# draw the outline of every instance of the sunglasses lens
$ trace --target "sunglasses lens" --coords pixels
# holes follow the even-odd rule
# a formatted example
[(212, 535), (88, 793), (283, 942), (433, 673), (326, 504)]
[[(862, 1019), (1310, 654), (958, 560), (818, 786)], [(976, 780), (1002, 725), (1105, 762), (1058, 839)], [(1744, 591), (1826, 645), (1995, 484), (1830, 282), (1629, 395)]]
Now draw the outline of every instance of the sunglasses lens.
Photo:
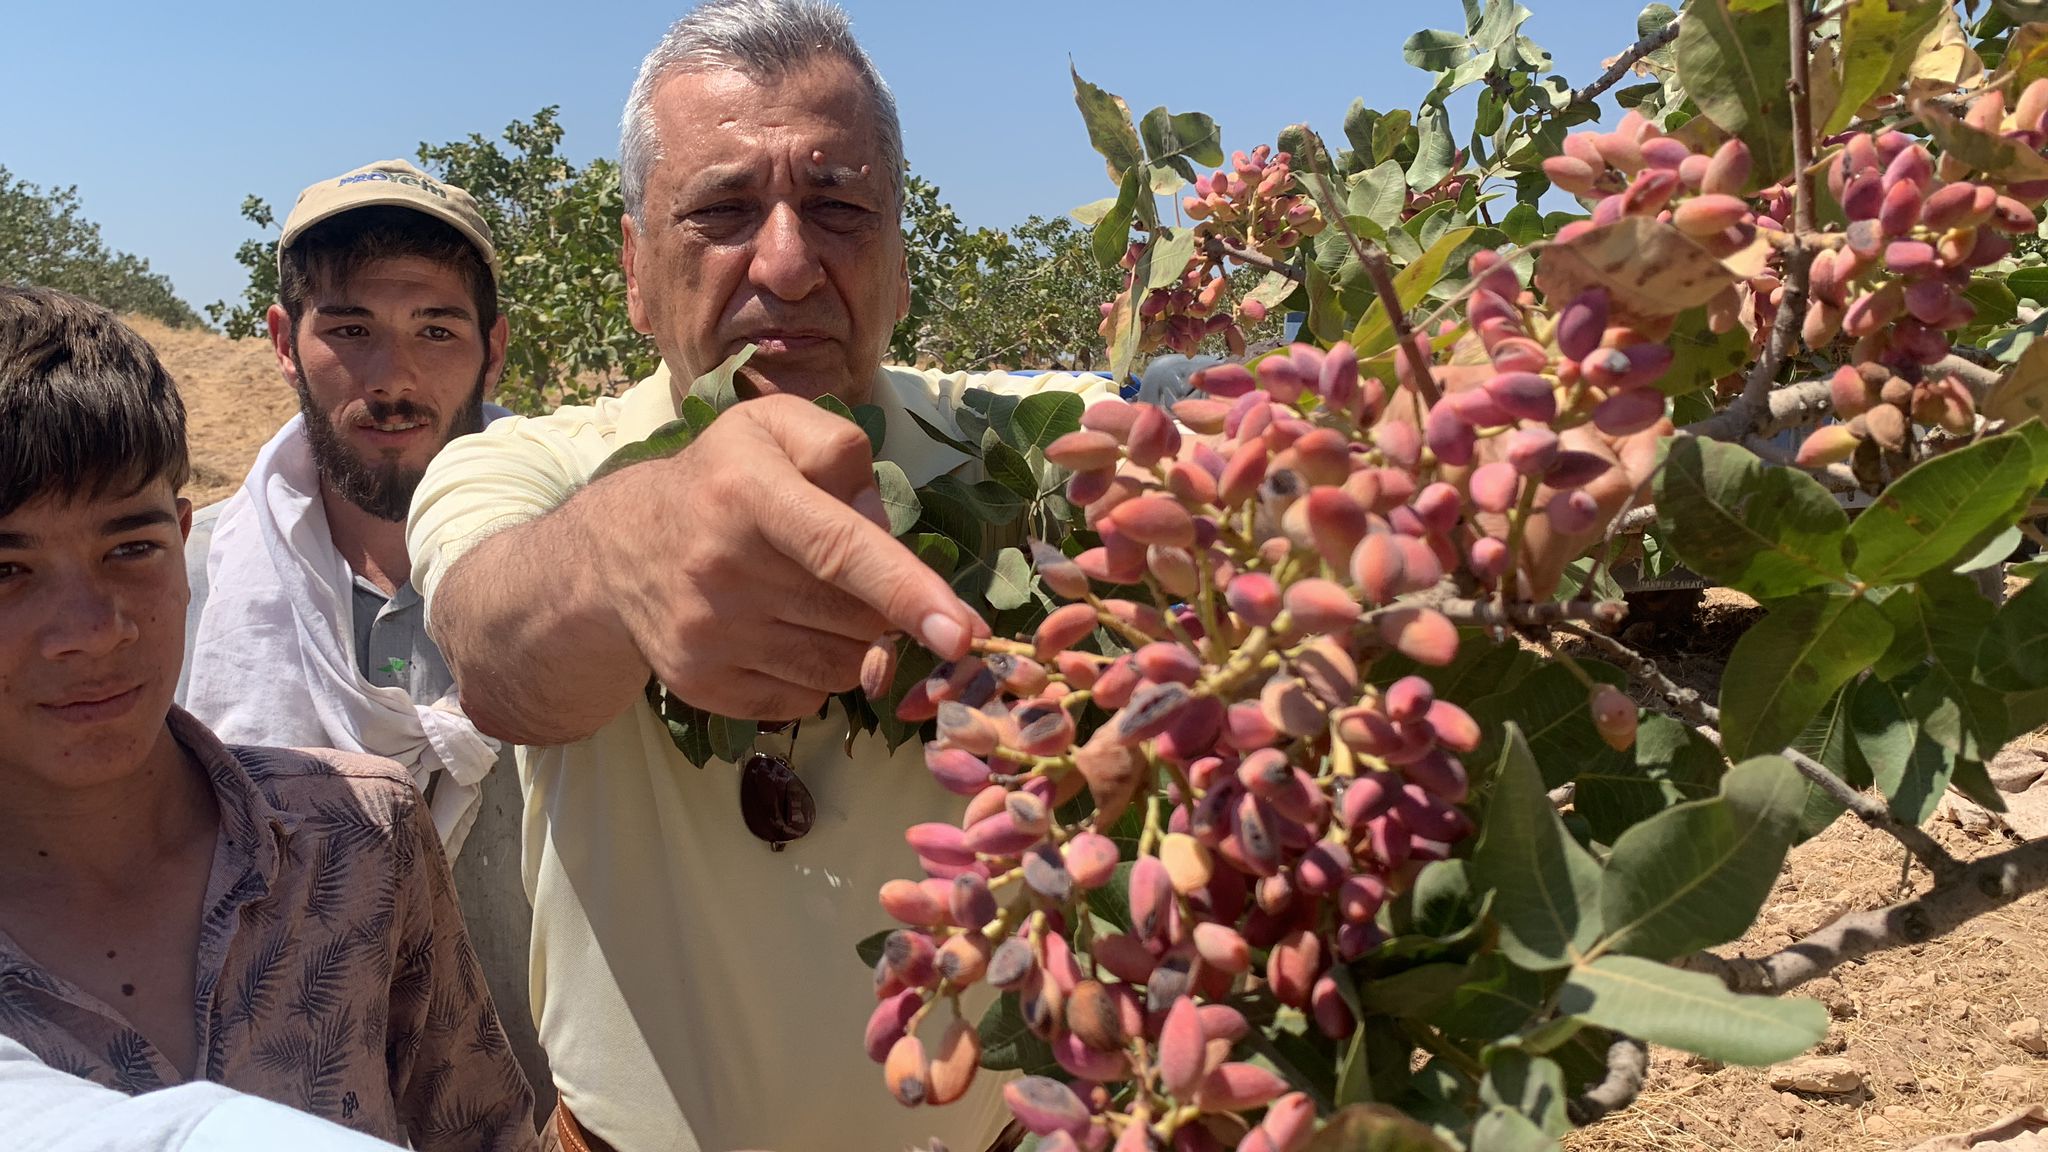
[(784, 757), (755, 752), (743, 765), (740, 781), (740, 800), (743, 819), (751, 834), (772, 845), (778, 846), (803, 837), (811, 830), (815, 816), (815, 802), (808, 789)]

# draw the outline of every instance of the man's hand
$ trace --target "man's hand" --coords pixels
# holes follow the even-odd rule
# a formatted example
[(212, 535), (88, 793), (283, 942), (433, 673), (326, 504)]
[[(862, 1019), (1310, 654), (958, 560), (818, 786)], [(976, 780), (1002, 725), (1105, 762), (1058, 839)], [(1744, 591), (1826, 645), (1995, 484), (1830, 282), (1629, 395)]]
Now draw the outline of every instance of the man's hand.
[(768, 397), (736, 404), (677, 456), (627, 467), (588, 486), (551, 511), (485, 537), (451, 566), (433, 595), (434, 632), (461, 688), (465, 711), (486, 734), (529, 746), (559, 745), (586, 738), (638, 701), (651, 671), (675, 695), (697, 707), (737, 718), (781, 720), (817, 712), (829, 694), (857, 686), (864, 652), (884, 632), (903, 631), (947, 659), (959, 657), (986, 627), (934, 571), (888, 535), (865, 436), (855, 424), (796, 398)]
[(593, 553), (588, 557), (641, 656), (669, 691), (696, 707), (737, 718), (782, 719), (814, 713), (829, 695), (856, 687), (865, 650), (885, 631), (903, 631), (949, 660), (964, 654), (970, 637), (987, 628), (937, 574), (888, 534), (865, 435), (855, 424), (801, 400), (773, 395), (733, 406), (676, 457), (628, 468), (590, 488)]

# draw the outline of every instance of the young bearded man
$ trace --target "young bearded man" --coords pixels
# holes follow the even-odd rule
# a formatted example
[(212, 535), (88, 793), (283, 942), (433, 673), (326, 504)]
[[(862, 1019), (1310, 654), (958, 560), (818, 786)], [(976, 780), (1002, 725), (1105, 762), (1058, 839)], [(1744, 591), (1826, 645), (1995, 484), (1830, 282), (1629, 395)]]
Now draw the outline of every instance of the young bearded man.
[(176, 495), (188, 472), (183, 409), (172, 383), (147, 345), (96, 305), (47, 289), (0, 287), (0, 796), (0, 1030), (52, 1067), (132, 1095), (195, 1080), (211, 1080), (425, 1152), (531, 1149), (531, 1094), (508, 1048), (462, 926), (434, 827), (406, 773), (390, 761), (343, 753), (228, 746), (171, 701), (182, 655), (187, 586), (182, 552), (191, 506)]
[(530, 913), (518, 873), (520, 801), (515, 769), (495, 741), (479, 735), (457, 706), (447, 665), (425, 631), (421, 601), (411, 585), (403, 522), (415, 487), (430, 460), (453, 438), (475, 432), (501, 410), (485, 404), (503, 366), (508, 324), (497, 308), (498, 266), (488, 227), (467, 191), (435, 180), (402, 161), (383, 161), (316, 183), (301, 193), (280, 237), (278, 297), (266, 320), (282, 377), (298, 396), (301, 411), (265, 445), (240, 492), (197, 513), (186, 562), (194, 599), (187, 613), (189, 663), (179, 702), (227, 741), (290, 747), (326, 747), (390, 758), (408, 768), (434, 816), (478, 954), (520, 1061), (548, 1103), (553, 1094), (526, 1004)]

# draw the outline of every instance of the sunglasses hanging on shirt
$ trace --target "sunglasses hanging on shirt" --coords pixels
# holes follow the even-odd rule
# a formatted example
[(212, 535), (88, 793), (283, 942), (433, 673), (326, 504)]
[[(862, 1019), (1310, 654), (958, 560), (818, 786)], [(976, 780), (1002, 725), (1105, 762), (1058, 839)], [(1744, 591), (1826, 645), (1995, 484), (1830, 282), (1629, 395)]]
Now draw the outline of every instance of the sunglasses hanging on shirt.
[[(755, 751), (744, 760), (740, 774), (740, 806), (743, 819), (750, 833), (779, 853), (788, 843), (806, 835), (813, 828), (816, 812), (814, 798), (792, 764), (800, 721), (786, 723), (791, 733), (789, 756)], [(778, 731), (782, 726), (764, 727), (764, 734)]]

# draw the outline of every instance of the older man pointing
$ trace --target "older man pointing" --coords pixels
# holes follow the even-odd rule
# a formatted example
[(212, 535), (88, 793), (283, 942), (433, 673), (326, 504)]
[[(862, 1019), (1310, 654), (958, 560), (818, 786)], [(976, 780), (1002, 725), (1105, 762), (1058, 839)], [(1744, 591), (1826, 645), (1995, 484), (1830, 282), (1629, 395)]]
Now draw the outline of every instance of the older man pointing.
[[(471, 716), (484, 731), (517, 743), (526, 801), (524, 873), (534, 908), (531, 996), (562, 1101), (554, 1132), (566, 1147), (666, 1150), (899, 1148), (937, 1136), (958, 1152), (980, 1152), (1000, 1130), (995, 1078), (951, 1108), (906, 1111), (891, 1100), (859, 1040), (872, 997), (853, 945), (880, 925), (874, 891), (913, 864), (899, 832), (918, 821), (959, 819), (961, 802), (930, 785), (914, 742), (892, 755), (880, 739), (854, 739), (839, 709), (762, 741), (761, 753), (785, 760), (816, 803), (812, 828), (782, 849), (752, 834), (740, 808), (740, 765), (690, 766), (642, 692), (651, 675), (682, 701), (724, 715), (771, 720), (815, 716), (831, 694), (855, 686), (864, 649), (886, 630), (903, 630), (946, 657), (961, 655), (980, 622), (939, 577), (887, 534), (863, 433), (810, 401), (827, 394), (886, 413), (883, 454), (919, 485), (967, 463), (912, 418), (950, 429), (963, 388), (1106, 390), (1103, 378), (939, 375), (880, 364), (909, 296), (900, 219), (903, 154), (893, 99), (837, 9), (811, 0), (713, 0), (678, 22), (644, 63), (623, 119), (624, 254), (632, 318), (662, 352), (664, 368), (619, 398), (530, 420), (507, 419), (439, 454), (416, 493), (408, 534), (417, 585)], [(609, 454), (673, 420), (689, 383), (751, 344), (733, 406), (680, 454), (588, 480)]]

